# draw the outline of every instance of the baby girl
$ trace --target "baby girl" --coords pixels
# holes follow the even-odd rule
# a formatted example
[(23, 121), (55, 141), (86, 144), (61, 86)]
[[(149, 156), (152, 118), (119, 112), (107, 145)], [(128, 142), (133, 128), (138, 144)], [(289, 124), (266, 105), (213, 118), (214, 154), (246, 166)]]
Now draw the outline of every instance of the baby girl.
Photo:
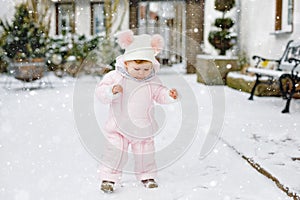
[(100, 101), (104, 103), (110, 104), (109, 117), (104, 128), (107, 141), (102, 159), (103, 162), (100, 171), (102, 181), (101, 190), (105, 192), (114, 192), (117, 183), (121, 180), (122, 170), (127, 161), (128, 153), (128, 148), (130, 145), (135, 161), (135, 167), (134, 172), (138, 180), (147, 188), (157, 188), (158, 185), (156, 181), (157, 171), (155, 159), (155, 152), (154, 137), (159, 128), (154, 118), (154, 103), (165, 104), (175, 102), (178, 98), (178, 94), (176, 89), (169, 89), (164, 86), (156, 74), (159, 71), (160, 65), (155, 56), (160, 52), (163, 47), (163, 38), (159, 35), (134, 35), (131, 29), (118, 34), (118, 43), (126, 52), (116, 59), (116, 69), (105, 75), (103, 79), (96, 88), (96, 94)]

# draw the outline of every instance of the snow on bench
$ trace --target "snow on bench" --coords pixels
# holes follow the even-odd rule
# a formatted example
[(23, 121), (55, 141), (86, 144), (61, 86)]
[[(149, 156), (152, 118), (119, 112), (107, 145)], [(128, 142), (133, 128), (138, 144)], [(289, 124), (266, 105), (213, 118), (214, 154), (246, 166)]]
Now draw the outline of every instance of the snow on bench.
[(251, 67), (247, 69), (247, 72), (254, 73), (258, 74), (272, 77), (276, 77), (278, 78), (282, 75), (288, 72), (284, 71), (282, 71), (267, 69), (257, 68)]

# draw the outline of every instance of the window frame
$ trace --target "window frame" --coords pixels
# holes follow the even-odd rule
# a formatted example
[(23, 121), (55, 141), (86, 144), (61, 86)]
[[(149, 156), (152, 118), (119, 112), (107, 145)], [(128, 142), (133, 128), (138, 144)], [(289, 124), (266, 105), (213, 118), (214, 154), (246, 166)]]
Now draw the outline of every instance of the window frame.
[[(90, 7), (91, 21), (90, 28), (91, 26), (90, 30), (90, 34), (92, 35), (96, 35), (100, 33), (96, 33), (95, 30), (95, 25), (94, 27), (95, 20), (94, 16), (95, 12), (95, 8), (94, 6), (98, 5), (102, 5), (103, 7), (103, 14), (104, 12), (103, 21), (103, 26), (104, 28), (103, 33), (105, 33), (105, 28), (106, 30), (105, 23), (105, 10), (104, 6), (105, 6), (103, 1), (100, 1), (96, 2), (91, 2), (90, 5)], [(100, 34), (102, 33), (101, 31)]]
[(294, 10), (294, 0), (276, 0), (275, 13), (275, 19), (274, 34), (288, 33), (292, 33), (293, 31)]
[(60, 17), (61, 16), (59, 12), (59, 6), (64, 5), (70, 5), (72, 6), (72, 10), (73, 14), (72, 21), (70, 25), (71, 29), (71, 33), (74, 34), (75, 32), (76, 20), (75, 22), (76, 18), (75, 20), (76, 13), (75, 4), (74, 2), (56, 2), (55, 5), (56, 21), (56, 35), (64, 35), (61, 32), (59, 27)]

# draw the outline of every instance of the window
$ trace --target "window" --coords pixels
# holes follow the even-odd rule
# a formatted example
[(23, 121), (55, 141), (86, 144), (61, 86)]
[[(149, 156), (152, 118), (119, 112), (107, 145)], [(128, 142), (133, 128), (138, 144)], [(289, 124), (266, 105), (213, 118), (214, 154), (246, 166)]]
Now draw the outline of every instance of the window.
[(75, 7), (74, 3), (70, 2), (70, 3), (65, 2), (67, 3), (56, 3), (56, 34), (59, 35), (65, 35), (68, 33), (75, 33)]
[(275, 33), (291, 33), (293, 30), (293, 12), (294, 0), (276, 0), (276, 7), (275, 26)]
[(101, 34), (101, 33), (105, 32), (105, 20), (104, 3), (102, 2), (92, 2), (91, 5), (91, 35)]

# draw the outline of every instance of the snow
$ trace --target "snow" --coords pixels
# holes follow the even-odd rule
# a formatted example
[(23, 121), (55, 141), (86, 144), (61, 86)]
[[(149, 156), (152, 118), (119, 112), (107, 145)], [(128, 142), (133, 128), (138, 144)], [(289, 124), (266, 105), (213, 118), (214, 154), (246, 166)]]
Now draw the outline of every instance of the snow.
[[(196, 75), (188, 75), (183, 73), (179, 65), (172, 68), (163, 67), (159, 75), (163, 81), (170, 83), (174, 73), (178, 73), (190, 88), (196, 98), (195, 110), (198, 110), (198, 126), (196, 130), (196, 134), (186, 152), (171, 164), (161, 169), (158, 173), (159, 189), (145, 189), (131, 173), (124, 173), (122, 180), (114, 194), (104, 194), (99, 189), (100, 182), (99, 175), (99, 162), (88, 150), (83, 142), (74, 119), (74, 94), (76, 79), (68, 77), (62, 79), (49, 75), (53, 88), (46, 88), (31, 90), (22, 90), (23, 84), (14, 79), (11, 91), (0, 87), (0, 199), (13, 200), (20, 200), (39, 199), (43, 200), (64, 199), (84, 200), (95, 199), (139, 199), (144, 200), (151, 199), (181, 200), (216, 199), (226, 200), (241, 199), (245, 200), (290, 199), (287, 195), (278, 188), (274, 182), (259, 173), (246, 162), (232, 147), (245, 156), (252, 159), (278, 179), (285, 186), (300, 195), (300, 161), (291, 159), (300, 157), (300, 138), (299, 134), (300, 124), (300, 100), (292, 100), (290, 114), (280, 114), (286, 102), (276, 97), (256, 97), (254, 101), (247, 101), (249, 94), (234, 90), (225, 86), (207, 86), (196, 82)], [(170, 113), (175, 112), (178, 105), (162, 107), (166, 116), (165, 131), (156, 138), (157, 149), (162, 149), (176, 139), (177, 124), (181, 121), (176, 117), (170, 117)], [(214, 143), (214, 148), (207, 154), (200, 156), (207, 137), (210, 130), (220, 130), (221, 139)], [(100, 125), (106, 120), (107, 107), (95, 101), (95, 111)], [(100, 78), (89, 76), (79, 78), (87, 85), (92, 87)], [(224, 105), (223, 117), (215, 118), (216, 108), (222, 110)], [(0, 75), (0, 84), (4, 85), (6, 75)], [(185, 94), (183, 89), (179, 87), (181, 94)], [(217, 129), (213, 123), (221, 124)], [(194, 134), (186, 133), (188, 138)]]
[[(252, 75), (254, 76), (252, 76), (245, 74), (241, 74), (240, 72), (236, 71), (232, 71), (228, 73), (227, 76), (228, 77), (236, 79), (242, 79), (249, 82), (254, 82), (256, 80), (256, 76)], [(268, 78), (266, 77), (262, 77), (261, 80), (268, 80)]]
[(257, 73), (259, 74), (273, 76), (279, 78), (282, 74), (287, 73), (283, 71), (279, 71), (271, 69), (266, 69), (251, 67), (250, 66), (247, 70), (248, 72)]

